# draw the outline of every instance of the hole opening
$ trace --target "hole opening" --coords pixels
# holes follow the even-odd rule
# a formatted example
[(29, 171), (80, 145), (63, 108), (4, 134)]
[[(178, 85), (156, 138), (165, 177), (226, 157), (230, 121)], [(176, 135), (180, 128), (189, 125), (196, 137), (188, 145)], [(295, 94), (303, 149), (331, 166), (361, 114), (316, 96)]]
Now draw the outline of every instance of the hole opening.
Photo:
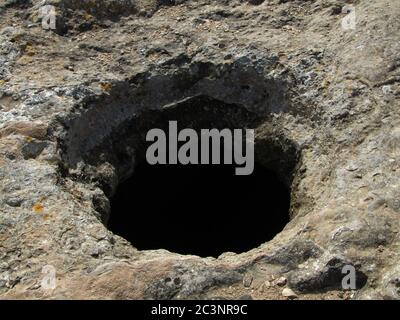
[(284, 228), (289, 219), (290, 192), (274, 172), (256, 163), (253, 174), (248, 176), (234, 176), (234, 168), (230, 165), (161, 165), (151, 166), (144, 161), (136, 165), (134, 174), (119, 186), (111, 202), (111, 213), (108, 226), (110, 230), (130, 241), (139, 250), (163, 249), (182, 254), (192, 254), (204, 257), (211, 256), (216, 257), (225, 252), (242, 253), (254, 248), (271, 239)]
[[(93, 204), (100, 217), (110, 230), (131, 242), (133, 246), (141, 250), (154, 249), (166, 249), (177, 253), (216, 257), (227, 251), (241, 253), (254, 248), (270, 240), (285, 227), (291, 216), (291, 187), (297, 162), (297, 150), (294, 144), (275, 130), (273, 125), (268, 128), (268, 117), (262, 117), (240, 105), (227, 103), (208, 96), (194, 96), (161, 108), (143, 110), (137, 115), (122, 122), (98, 144), (83, 156), (83, 166), (77, 172), (76, 178), (100, 187), (108, 199), (95, 198)], [(235, 176), (235, 169), (239, 165), (168, 165), (150, 166), (145, 159), (146, 150), (150, 143), (146, 141), (146, 135), (150, 129), (159, 128), (166, 132), (170, 121), (177, 121), (179, 130), (187, 128), (193, 129), (199, 134), (201, 129), (254, 129), (264, 132), (259, 137), (256, 133), (255, 148), (255, 169), (251, 176)]]

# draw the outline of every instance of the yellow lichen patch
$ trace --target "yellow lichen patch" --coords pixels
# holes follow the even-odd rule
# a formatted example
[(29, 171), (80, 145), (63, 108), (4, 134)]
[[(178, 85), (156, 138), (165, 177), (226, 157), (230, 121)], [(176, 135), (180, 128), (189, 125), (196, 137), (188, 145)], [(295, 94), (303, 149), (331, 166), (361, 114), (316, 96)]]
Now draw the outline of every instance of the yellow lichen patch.
[(26, 55), (31, 56), (35, 55), (37, 52), (37, 51), (31, 44), (27, 44), (24, 51)]
[(25, 140), (29, 143), (31, 143), (34, 139), (32, 137), (28, 136), (24, 138), (26, 139)]
[(93, 17), (92, 15), (86, 12), (85, 12), (83, 16), (83, 18), (87, 21), (91, 20)]
[(44, 208), (42, 204), (41, 203), (37, 203), (32, 207), (34, 208), (32, 208), (34, 212), (39, 214), (42, 213)]
[(5, 84), (6, 81), (1, 79), (0, 80), (0, 86)]
[(112, 86), (112, 84), (110, 83), (101, 83), (100, 85), (102, 90), (108, 92), (111, 90)]

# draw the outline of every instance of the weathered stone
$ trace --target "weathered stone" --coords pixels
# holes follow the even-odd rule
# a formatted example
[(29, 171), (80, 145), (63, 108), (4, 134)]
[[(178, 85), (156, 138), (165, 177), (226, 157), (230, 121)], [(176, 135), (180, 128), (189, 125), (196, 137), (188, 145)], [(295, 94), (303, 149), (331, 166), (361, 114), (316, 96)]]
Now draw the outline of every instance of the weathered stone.
[(284, 288), (282, 291), (282, 296), (287, 298), (290, 299), (294, 299), (298, 297), (290, 288)]
[[(297, 295), (288, 287), (281, 292), (279, 286), (289, 285), (301, 297), (310, 292), (316, 298), (323, 299), (333, 290), (341, 290), (344, 266), (351, 265), (356, 269), (357, 289), (337, 296), (345, 299), (399, 299), (399, 236), (400, 188), (399, 43), (398, 39), (400, 7), (399, 1), (358, 1), (356, 5), (356, 29), (341, 29), (342, 5), (335, 1), (222, 1), (94, 0), (88, 1), (60, 0), (32, 1), (10, 1), (0, 6), (0, 297), (4, 299), (176, 299), (224, 297), (236, 299), (249, 296), (250, 288), (264, 287), (251, 293), (252, 299), (293, 298)], [(238, 110), (225, 113), (232, 125), (244, 127), (255, 122), (257, 160), (272, 168), (291, 189), (290, 223), (274, 239), (246, 253), (225, 253), (217, 258), (203, 258), (176, 254), (162, 249), (140, 251), (127, 241), (109, 231), (106, 226), (110, 209), (109, 200), (120, 182), (132, 174), (140, 149), (137, 138), (167, 109), (183, 113), (178, 109), (199, 96), (242, 107), (256, 118), (256, 122)], [(54, 33), (41, 28), (38, 11), (44, 3), (54, 5), (57, 11), (57, 28)], [(57, 274), (57, 287), (50, 291), (41, 286), (44, 266), (54, 267)], [(203, 108), (195, 121), (212, 119), (213, 109)]]
[(285, 286), (287, 282), (287, 279), (285, 277), (282, 277), (278, 278), (278, 279), (274, 281), (274, 285), (281, 286)]

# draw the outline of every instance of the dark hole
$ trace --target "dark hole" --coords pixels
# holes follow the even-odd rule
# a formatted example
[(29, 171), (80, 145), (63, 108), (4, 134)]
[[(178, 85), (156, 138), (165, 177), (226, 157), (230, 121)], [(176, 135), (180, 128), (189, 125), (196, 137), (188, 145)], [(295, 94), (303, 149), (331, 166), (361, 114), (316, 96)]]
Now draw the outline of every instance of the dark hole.
[(288, 189), (277, 177), (275, 173), (256, 163), (253, 174), (248, 176), (234, 176), (234, 165), (162, 165), (152, 166), (143, 161), (136, 166), (134, 174), (119, 186), (117, 191), (111, 202), (111, 211), (108, 229), (130, 241), (139, 250), (156, 249), (165, 249), (177, 253), (216, 257), (224, 252), (245, 252), (271, 239), (284, 228), (289, 219), (290, 194)]

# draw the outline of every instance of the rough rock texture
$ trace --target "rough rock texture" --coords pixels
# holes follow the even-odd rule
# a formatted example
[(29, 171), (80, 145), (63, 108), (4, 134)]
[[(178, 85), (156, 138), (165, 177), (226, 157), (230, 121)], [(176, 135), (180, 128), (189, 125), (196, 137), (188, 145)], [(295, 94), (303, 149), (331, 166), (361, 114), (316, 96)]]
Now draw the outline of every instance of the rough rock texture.
[[(225, 298), (284, 299), (282, 283), (301, 299), (400, 299), (400, 104), (400, 2), (389, 0), (338, 1), (334, 0), (251, 1), (69, 0), (39, 1), (6, 0), (0, 2), (0, 298), (69, 299), (152, 299)], [(178, 255), (164, 250), (139, 251), (126, 241), (107, 230), (108, 199), (121, 179), (132, 171), (136, 152), (128, 142), (114, 138), (124, 132), (135, 141), (138, 134), (128, 123), (145, 113), (177, 107), (177, 102), (200, 95), (243, 107), (262, 119), (256, 130), (258, 155), (275, 168), (292, 187), (291, 222), (273, 240), (243, 254), (225, 253), (217, 259)], [(43, 30), (37, 12), (43, 4), (53, 4), (57, 10), (57, 30)], [(358, 289), (350, 292), (341, 290), (342, 266), (352, 264), (357, 269)], [(342, 30), (342, 8), (349, 3), (355, 5), (357, 21), (356, 30)], [(42, 286), (43, 266), (54, 266), (58, 284), (53, 290)], [(280, 157), (271, 159), (271, 149)], [(287, 281), (273, 282), (284, 276)]]

